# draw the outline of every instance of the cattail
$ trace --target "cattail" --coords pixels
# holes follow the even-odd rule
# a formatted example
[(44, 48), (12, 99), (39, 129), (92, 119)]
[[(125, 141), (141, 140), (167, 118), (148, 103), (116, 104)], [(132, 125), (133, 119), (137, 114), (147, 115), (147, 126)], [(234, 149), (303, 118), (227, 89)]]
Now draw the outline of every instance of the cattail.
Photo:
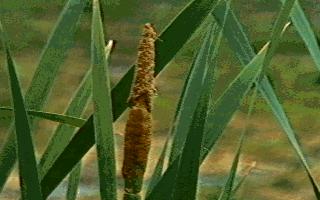
[(144, 25), (143, 35), (139, 45), (134, 84), (132, 88), (132, 92), (129, 101), (131, 108), (129, 112), (129, 115), (125, 130), (124, 158), (122, 172), (125, 182), (125, 196), (137, 194), (141, 191), (143, 179), (147, 163), (149, 150), (151, 145), (152, 118), (151, 114), (152, 106), (152, 99), (155, 93), (154, 78), (154, 68), (155, 64), (154, 60), (155, 56), (155, 42), (157, 35), (152, 25), (148, 23)]

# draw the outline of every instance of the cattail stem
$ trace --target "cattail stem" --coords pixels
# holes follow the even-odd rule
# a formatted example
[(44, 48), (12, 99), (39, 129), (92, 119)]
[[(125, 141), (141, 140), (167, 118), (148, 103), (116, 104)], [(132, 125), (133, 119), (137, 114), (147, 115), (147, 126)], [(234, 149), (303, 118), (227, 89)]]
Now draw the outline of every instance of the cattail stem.
[(157, 36), (152, 24), (145, 24), (142, 38), (139, 45), (135, 79), (129, 103), (131, 107), (125, 131), (124, 158), (122, 172), (123, 177), (125, 181), (125, 191), (124, 199), (139, 199), (141, 198), (139, 194), (141, 190), (143, 182), (143, 177), (146, 169), (151, 142), (152, 122), (151, 109), (152, 111), (152, 99), (155, 93), (154, 78), (154, 68), (155, 48), (154, 44)]

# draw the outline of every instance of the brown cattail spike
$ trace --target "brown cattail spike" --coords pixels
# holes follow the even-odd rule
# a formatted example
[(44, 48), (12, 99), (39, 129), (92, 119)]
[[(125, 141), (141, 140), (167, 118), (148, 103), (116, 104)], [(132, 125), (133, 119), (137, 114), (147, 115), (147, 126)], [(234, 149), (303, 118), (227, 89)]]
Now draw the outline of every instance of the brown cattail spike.
[(143, 179), (147, 163), (149, 150), (151, 145), (152, 118), (151, 114), (152, 106), (152, 99), (155, 93), (154, 78), (154, 68), (155, 64), (154, 60), (155, 56), (155, 42), (157, 35), (152, 25), (148, 23), (144, 25), (143, 34), (138, 50), (138, 57), (136, 66), (135, 79), (130, 100), (131, 108), (125, 130), (125, 139), (124, 158), (122, 172), (125, 182), (125, 192), (129, 194), (137, 194), (141, 191)]
[(154, 80), (155, 52), (155, 41), (157, 37), (155, 30), (151, 24), (148, 23), (144, 25), (143, 36), (140, 42), (138, 50), (138, 58), (136, 68), (136, 72), (134, 84), (131, 96), (129, 100), (131, 106), (135, 106), (147, 108), (148, 111), (151, 112), (151, 100), (155, 92)]

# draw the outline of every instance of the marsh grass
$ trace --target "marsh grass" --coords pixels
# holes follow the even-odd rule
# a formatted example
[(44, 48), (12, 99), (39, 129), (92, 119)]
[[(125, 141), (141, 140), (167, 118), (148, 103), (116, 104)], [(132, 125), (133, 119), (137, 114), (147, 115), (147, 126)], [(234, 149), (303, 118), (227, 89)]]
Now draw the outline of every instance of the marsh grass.
[[(298, 140), (284, 107), (266, 75), (270, 64), (275, 55), (281, 39), (286, 37), (286, 30), (290, 21), (303, 40), (317, 69), (320, 70), (320, 52), (316, 37), (298, 1), (292, 0), (281, 0), (281, 6), (274, 23), (268, 41), (256, 54), (239, 20), (233, 11), (232, 0), (194, 0), (189, 2), (171, 22), (157, 36), (155, 43), (155, 74), (161, 82), (161, 71), (165, 69), (172, 60), (191, 38), (201, 45), (196, 45), (192, 62), (180, 96), (175, 116), (160, 156), (151, 177), (143, 199), (196, 199), (199, 194), (199, 172), (201, 165), (210, 154), (216, 153), (214, 147), (227, 128), (230, 121), (245, 99), (254, 91), (248, 114), (247, 122), (253, 117), (251, 113), (256, 99), (256, 93), (260, 94), (266, 102), (283, 131), (304, 171), (315, 198), (320, 199), (320, 193), (317, 181), (301, 144)], [(8, 132), (8, 137), (0, 152), (0, 189), (2, 190), (17, 160), (18, 159), (21, 199), (46, 199), (68, 174), (69, 178), (67, 199), (76, 199), (81, 173), (81, 160), (96, 143), (100, 192), (100, 199), (119, 199), (116, 172), (116, 161), (113, 125), (128, 107), (128, 100), (134, 79), (134, 66), (111, 88), (108, 64), (112, 53), (110, 44), (105, 48), (105, 38), (108, 38), (108, 24), (103, 23), (109, 4), (102, 0), (92, 1), (91, 46), (91, 66), (68, 106), (64, 114), (60, 114), (43, 111), (59, 70), (70, 48), (81, 16), (88, 4), (86, 0), (68, 0), (42, 52), (29, 88), (23, 98), (16, 71), (17, 65), (9, 47), (10, 40), (1, 26), (0, 36), (5, 53), (5, 60), (8, 68), (13, 107), (0, 107), (0, 119), (15, 117)], [(218, 60), (222, 36), (226, 39), (243, 67), (227, 85), (218, 97), (214, 97), (213, 92), (217, 90), (217, 79), (223, 79), (219, 73)], [(248, 141), (247, 134), (242, 134), (227, 180), (214, 196), (222, 200), (232, 199), (238, 189), (245, 186), (243, 178), (238, 181), (239, 173), (238, 166), (242, 148)], [(37, 122), (37, 118), (58, 122), (59, 126), (54, 133), (38, 164), (32, 138)], [(93, 113), (86, 119), (81, 118), (87, 107), (91, 93), (93, 97), (94, 107)], [(191, 37), (198, 34), (205, 37)], [(242, 132), (247, 133), (247, 125)], [(209, 28), (202, 28), (203, 23)]]

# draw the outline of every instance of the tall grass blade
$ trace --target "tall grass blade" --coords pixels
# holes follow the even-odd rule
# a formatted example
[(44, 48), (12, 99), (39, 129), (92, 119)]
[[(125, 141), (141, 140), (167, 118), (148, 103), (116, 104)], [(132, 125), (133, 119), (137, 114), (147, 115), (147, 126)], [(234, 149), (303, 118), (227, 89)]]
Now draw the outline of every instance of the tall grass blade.
[[(24, 100), (22, 95), (21, 90), (20, 84), (17, 76), (15, 64), (10, 52), (9, 48), (5, 42), (6, 59), (9, 75), (12, 97), (13, 104), (14, 108), (15, 126), (15, 130), (17, 146), (17, 154), (19, 162), (19, 173), (20, 181), (21, 195), (23, 200), (27, 200), (31, 199), (38, 200), (42, 200), (41, 189), (38, 174), (36, 161), (31, 134), (27, 113), (25, 109)], [(4, 31), (0, 21), (0, 30), (2, 36)]]
[(38, 66), (32, 80), (31, 85), (28, 89), (26, 97), (26, 101), (29, 109), (33, 109), (38, 110), (42, 108), (46, 101), (47, 97), (48, 97), (54, 81), (58, 73), (58, 71), (66, 56), (68, 50), (71, 46), (74, 40), (74, 33), (76, 32), (78, 23), (87, 1), (85, 0), (69, 0), (64, 7), (62, 13), (61, 13), (53, 31), (50, 36), (41, 54)]
[(204, 134), (204, 130), (205, 124), (208, 105), (208, 100), (207, 96), (210, 95), (210, 91), (206, 91), (207, 93), (200, 98), (197, 108), (193, 116), (192, 124), (189, 130), (183, 150), (181, 155), (180, 164), (177, 174), (175, 187), (173, 189), (173, 199), (180, 200), (191, 200), (196, 199), (197, 187), (198, 179), (201, 148), (202, 141)]
[[(156, 72), (159, 73), (178, 52), (203, 21), (209, 14), (214, 7), (216, 0), (194, 0), (184, 8), (181, 12), (160, 35), (156, 45), (156, 49), (157, 55), (162, 55), (164, 60), (156, 56)], [(48, 172), (43, 178), (41, 183), (44, 189), (43, 195), (49, 195), (59, 182), (71, 171), (74, 166), (94, 144), (94, 131), (92, 130), (93, 124), (93, 118), (92, 115), (80, 129), (72, 139), (68, 145), (57, 159)], [(120, 116), (127, 106), (126, 102), (129, 96), (131, 83), (133, 78), (133, 69), (132, 67), (112, 90), (112, 97), (113, 119), (115, 120)]]
[(231, 8), (228, 13), (225, 17), (226, 9), (228, 9), (226, 1), (222, 0), (223, 1), (220, 1), (211, 14), (222, 28), (224, 23), (223, 35), (229, 41), (229, 45), (232, 49), (236, 55), (243, 66), (244, 66), (251, 62), (255, 55), (255, 53), (253, 49), (250, 44), (249, 40), (242, 26)]
[(147, 188), (146, 192), (146, 196), (148, 196), (154, 187), (160, 179), (161, 177), (164, 165), (166, 156), (166, 153), (168, 149), (168, 145), (170, 137), (167, 137), (166, 141), (163, 148), (159, 158), (156, 164), (156, 166), (154, 170), (150, 179), (150, 182)]
[(235, 186), (232, 191), (232, 197), (236, 194), (237, 190), (238, 192), (239, 190), (249, 176), (254, 168), (255, 168), (256, 164), (255, 160), (250, 166), (246, 168), (247, 170), (247, 171), (240, 179)]
[[(52, 121), (61, 123), (66, 124), (77, 127), (81, 127), (86, 121), (83, 119), (67, 115), (60, 114), (48, 112), (41, 111), (27, 110), (28, 115), (32, 115), (31, 116), (40, 118)], [(0, 107), (1, 114), (0, 115), (0, 119), (2, 119), (11, 118), (13, 114), (13, 108), (9, 107)]]
[(94, 133), (93, 120), (92, 115), (87, 121), (79, 130), (59, 156), (57, 158), (47, 172), (41, 179), (42, 194), (44, 198), (47, 198), (49, 195), (58, 185), (63, 179), (74, 167), (95, 143)]
[[(100, 198), (104, 200), (116, 200), (117, 196), (116, 191), (116, 172), (115, 155), (113, 131), (113, 125), (112, 106), (110, 82), (108, 67), (108, 62), (110, 51), (105, 54), (103, 27), (100, 14), (99, 0), (94, 0), (93, 3), (92, 28), (91, 43), (91, 56), (93, 97), (94, 107), (94, 126), (96, 143), (98, 160), (100, 191)], [(110, 40), (108, 46), (112, 47), (113, 43)]]
[[(182, 152), (178, 171), (177, 172), (176, 182), (173, 188), (173, 199), (191, 199), (189, 200), (196, 199), (197, 188), (198, 182), (198, 178), (200, 163), (200, 158), (202, 143), (204, 137), (205, 131), (205, 126), (207, 118), (207, 114), (208, 108), (212, 99), (212, 93), (215, 81), (214, 79), (215, 65), (210, 62), (216, 58), (216, 54), (212, 53), (213, 52), (217, 53), (219, 47), (221, 35), (221, 31), (216, 27), (212, 25), (211, 30), (212, 31), (208, 31), (209, 37), (215, 38), (217, 40), (211, 40), (210, 47), (206, 60), (204, 64), (208, 70), (205, 74), (205, 79), (202, 83), (201, 89), (199, 90), (201, 95), (197, 103), (198, 103), (195, 112), (193, 113), (193, 117)], [(204, 43), (208, 43), (208, 41), (204, 40)]]
[(234, 182), (236, 175), (237, 170), (240, 157), (240, 155), (244, 138), (244, 133), (241, 137), (239, 146), (237, 150), (235, 158), (234, 157), (233, 162), (230, 171), (229, 176), (225, 185), (222, 192), (221, 193), (218, 200), (230, 200), (232, 196), (232, 190)]
[[(68, 143), (72, 137), (75, 131), (75, 127), (71, 127), (66, 124), (60, 124), (55, 131), (46, 148), (40, 160), (39, 167), (39, 174), (42, 176), (47, 173), (52, 164), (61, 153)], [(81, 83), (72, 99), (69, 104), (65, 114), (69, 116), (80, 117), (85, 110), (91, 96), (92, 88), (91, 74), (91, 70), (89, 70), (84, 77)], [(79, 161), (72, 171), (69, 176), (67, 195), (68, 200), (76, 199), (78, 185), (79, 185), (81, 169), (81, 161)]]
[(78, 191), (78, 186), (80, 182), (81, 168), (81, 164), (82, 166), (81, 160), (74, 168), (71, 172), (69, 176), (68, 186), (67, 190), (66, 199), (69, 200), (76, 200), (77, 195)]
[[(205, 137), (203, 141), (203, 145), (201, 154), (200, 159), (200, 165), (206, 157), (208, 153), (213, 146), (231, 118), (236, 109), (238, 108), (243, 98), (246, 94), (252, 85), (256, 80), (261, 72), (263, 59), (264, 59), (267, 47), (266, 45), (257, 56), (243, 69), (219, 98), (214, 105), (213, 108), (209, 108), (208, 115), (206, 120), (206, 124)], [(146, 199), (150, 200), (153, 199), (169, 199), (162, 195), (167, 193), (167, 191), (171, 191), (172, 181), (176, 175), (176, 171), (179, 166), (179, 161), (181, 153), (168, 168), (165, 172), (161, 179)]]
[[(245, 125), (242, 131), (238, 148), (229, 173), (229, 176), (225, 185), (219, 197), (219, 200), (230, 200), (233, 195), (235, 192), (235, 190), (233, 190), (235, 178), (236, 178), (236, 174), (238, 166), (240, 155), (243, 143), (245, 138), (249, 120), (251, 117), (254, 106), (255, 100), (256, 102), (257, 91), (257, 87), (255, 87), (254, 90), (253, 95), (252, 95), (248, 112), (245, 123)], [(240, 187), (239, 185), (236, 187)]]
[[(311, 172), (308, 164), (302, 152), (302, 150), (296, 138), (295, 134), (285, 113), (283, 108), (276, 95), (268, 79), (264, 76), (260, 82), (259, 87), (258, 85), (259, 90), (266, 100), (270, 106), (275, 116), (288, 137), (290, 142), (297, 153), (299, 159), (302, 163), (307, 173), (309, 179), (313, 187), (316, 197), (320, 200), (320, 193), (314, 177)], [(233, 50), (244, 67), (255, 55), (255, 54), (249, 42), (248, 38), (243, 29), (241, 25), (236, 17), (233, 12), (231, 12), (227, 19), (224, 35), (228, 41), (230, 46)], [(221, 3), (216, 8), (212, 14), (213, 14), (218, 23), (222, 24), (223, 18), (223, 11), (225, 8), (225, 4)]]
[[(56, 129), (45, 150), (40, 160), (39, 165), (39, 171), (40, 177), (43, 177), (57, 157), (59, 156), (68, 143), (72, 137), (76, 127), (72, 127), (65, 124), (60, 124)], [(76, 118), (82, 115), (82, 114), (86, 108), (88, 103), (91, 96), (92, 89), (91, 76), (91, 70), (86, 73), (86, 74), (75, 94), (70, 102), (66, 111), (65, 115), (76, 117)]]
[[(283, 32), (283, 30), (285, 27), (291, 11), (296, 0), (286, 0), (281, 8), (280, 13), (279, 13), (276, 21), (272, 31), (270, 43), (269, 48), (267, 52), (266, 56), (264, 60), (263, 67), (265, 69), (269, 66), (274, 55), (275, 51), (279, 45), (280, 39), (282, 37), (280, 37)], [(264, 75), (263, 73), (262, 76)]]
[(181, 105), (174, 123), (175, 126), (172, 130), (173, 140), (169, 160), (169, 164), (171, 164), (177, 156), (177, 155), (181, 153), (186, 139), (188, 131), (190, 127), (192, 120), (193, 113), (195, 112), (201, 94), (200, 92), (209, 66), (205, 63), (208, 61), (210, 49), (212, 47), (214, 39), (218, 34), (219, 28), (211, 23), (211, 28), (207, 32), (207, 33), (199, 50), (191, 66), (188, 77), (185, 81), (182, 96), (180, 97)]
[[(31, 85), (27, 91), (25, 98), (25, 102), (28, 109), (39, 110), (43, 107), (52, 87), (52, 85), (59, 69), (73, 40), (73, 36), (77, 26), (77, 23), (86, 4), (87, 0), (69, 0), (64, 9), (43, 51), (42, 52), (38, 67), (32, 80)], [(0, 153), (0, 191), (1, 191), (13, 167), (16, 160), (16, 153), (15, 134), (10, 133)], [(12, 128), (8, 131), (12, 133)], [(32, 125), (32, 119), (30, 124)]]
[(312, 173), (305, 157), (298, 141), (293, 130), (292, 130), (291, 126), (287, 120), (286, 121), (286, 117), (282, 111), (282, 109), (281, 104), (277, 104), (276, 98), (277, 100), (277, 98), (274, 92), (273, 93), (273, 88), (268, 84), (266, 84), (267, 80), (263, 79), (260, 87), (263, 87), (263, 91), (261, 91), (262, 95), (266, 98), (265, 99), (270, 106), (272, 110), (276, 115), (276, 117), (278, 121), (281, 125), (287, 135), (288, 138), (295, 151), (303, 166), (312, 185), (315, 195), (320, 200), (320, 196), (319, 187)]
[[(314, 31), (313, 31), (309, 22), (305, 14), (304, 13), (303, 9), (302, 9), (298, 0), (296, 0), (296, 1), (291, 12), (291, 19), (296, 29), (305, 43), (305, 44), (309, 51), (315, 63), (318, 70), (320, 70), (320, 48), (315, 35)], [(281, 0), (282, 3), (286, 2), (284, 1), (286, 0)]]

